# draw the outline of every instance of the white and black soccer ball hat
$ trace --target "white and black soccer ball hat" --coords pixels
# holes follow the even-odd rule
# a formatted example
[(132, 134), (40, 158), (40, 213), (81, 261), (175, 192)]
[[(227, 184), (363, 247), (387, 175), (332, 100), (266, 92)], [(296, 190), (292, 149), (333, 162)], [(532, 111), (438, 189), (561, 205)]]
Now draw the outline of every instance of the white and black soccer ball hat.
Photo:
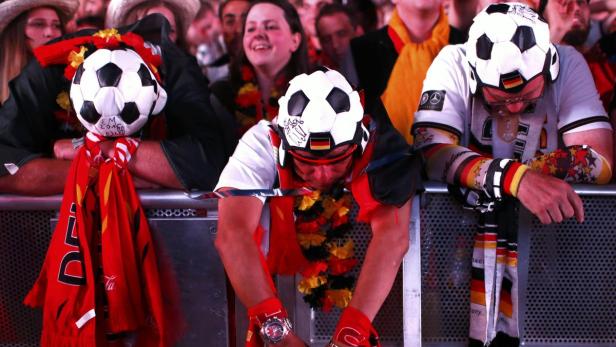
[(508, 92), (516, 92), (524, 87), (527, 81), (540, 74), (545, 75), (548, 82), (553, 82), (559, 75), (559, 59), (557, 49), (550, 41), (550, 34), (547, 22), (528, 6), (520, 3), (500, 3), (489, 5), (474, 18), (474, 22), (469, 30), (469, 38), (466, 44), (466, 58), (469, 64), (469, 80), (471, 92), (476, 93), (477, 89), (483, 86), (495, 87)]
[(308, 151), (317, 155), (325, 154), (337, 147), (347, 144), (357, 144), (358, 152), (362, 154), (368, 142), (369, 132), (363, 124), (364, 111), (359, 95), (339, 72), (324, 68), (309, 74), (302, 74), (295, 77), (290, 81), (286, 94), (279, 99), (279, 112), (274, 122), (282, 139), (281, 146), (278, 151), (280, 164), (284, 165), (285, 161), (286, 150), (298, 149)]
[(140, 130), (148, 120), (149, 116), (160, 113), (166, 103), (167, 95), (141, 57), (134, 51), (128, 48), (121, 48), (113, 50), (101, 48), (89, 55), (77, 69), (72, 81), (70, 92), (70, 97), (78, 118), (85, 128), (94, 133), (108, 137), (119, 137), (131, 135)]

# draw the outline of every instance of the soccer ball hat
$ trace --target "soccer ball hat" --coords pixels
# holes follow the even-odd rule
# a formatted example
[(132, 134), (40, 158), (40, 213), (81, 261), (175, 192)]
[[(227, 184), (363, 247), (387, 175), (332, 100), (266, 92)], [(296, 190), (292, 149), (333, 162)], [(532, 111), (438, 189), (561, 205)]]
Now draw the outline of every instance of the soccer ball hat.
[(548, 24), (536, 12), (526, 5), (518, 3), (500, 3), (490, 5), (476, 16), (472, 25), (469, 30), (469, 38), (466, 44), (466, 58), (469, 64), (468, 72), (471, 92), (476, 93), (478, 88), (485, 86), (493, 87), (508, 92), (517, 92), (523, 88), (529, 80), (541, 74), (546, 76), (547, 81), (553, 82), (557, 78), (559, 71), (559, 60), (558, 53), (555, 47), (550, 41), (550, 35)]
[(302, 74), (295, 77), (290, 81), (286, 94), (279, 99), (279, 113), (275, 122), (282, 141), (278, 153), (281, 166), (285, 163), (286, 150), (302, 150), (307, 151), (318, 156), (327, 154), (333, 149), (346, 144), (355, 144), (359, 154), (363, 153), (369, 138), (369, 132), (362, 123), (364, 112), (359, 95), (338, 71), (326, 69), (322, 69), (309, 74)]

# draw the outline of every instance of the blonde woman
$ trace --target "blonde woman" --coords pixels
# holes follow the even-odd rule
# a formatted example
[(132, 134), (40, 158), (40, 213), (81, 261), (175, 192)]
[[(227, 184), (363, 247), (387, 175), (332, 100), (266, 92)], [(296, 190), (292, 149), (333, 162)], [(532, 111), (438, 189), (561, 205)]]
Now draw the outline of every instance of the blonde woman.
[(169, 36), (172, 41), (182, 48), (187, 50), (188, 46), (186, 40), (186, 35), (189, 27), (201, 6), (199, 0), (111, 0), (107, 9), (106, 22), (106, 27), (119, 27), (133, 23), (149, 14), (156, 13), (162, 14), (169, 22), (170, 26), (170, 31)]
[(62, 35), (64, 31), (64, 24), (72, 17), (79, 5), (79, 0), (6, 0), (0, 3), (0, 104), (4, 103), (9, 95), (9, 82), (18, 75), (32, 56), (32, 50), (52, 39), (56, 38)]

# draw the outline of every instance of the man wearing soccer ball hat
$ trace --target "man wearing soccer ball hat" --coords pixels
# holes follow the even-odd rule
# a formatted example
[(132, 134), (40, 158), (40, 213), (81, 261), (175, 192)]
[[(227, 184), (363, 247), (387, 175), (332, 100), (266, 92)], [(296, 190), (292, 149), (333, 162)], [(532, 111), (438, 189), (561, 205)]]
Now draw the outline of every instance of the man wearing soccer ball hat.
[(557, 223), (574, 216), (581, 223), (584, 218), (582, 201), (568, 183), (588, 183), (605, 184), (610, 180), (612, 161), (612, 129), (583, 57), (571, 47), (550, 44), (548, 24), (527, 6), (517, 3), (491, 4), (476, 16), (466, 44), (446, 47), (439, 54), (428, 71), (413, 128), (416, 144), (426, 159), (426, 172), (430, 179), (446, 181), (455, 195), (461, 198), (466, 205), (481, 212), (473, 256), (471, 294), (471, 345), (482, 346), (491, 342), (497, 346), (518, 344), (517, 250), (516, 207), (517, 200), (543, 223)]
[[(87, 117), (92, 127), (114, 129), (119, 133), (138, 128), (151, 116), (147, 124), (135, 136), (142, 140), (129, 165), (138, 187), (166, 187), (180, 189), (212, 189), (236, 143), (232, 123), (215, 113), (210, 104), (208, 87), (193, 57), (182, 51), (169, 40), (169, 24), (161, 15), (155, 14), (146, 17), (133, 25), (118, 29), (117, 36), (129, 33), (143, 38), (142, 52), (150, 52), (151, 63), (160, 64), (153, 70), (162, 88), (156, 87), (149, 75), (140, 70), (125, 72), (123, 66), (107, 67), (94, 65), (91, 72), (86, 68), (83, 77), (89, 80), (90, 76), (104, 76), (97, 88), (90, 87), (79, 97), (70, 102), (69, 91), (71, 84), (80, 85), (72, 78), (80, 61), (94, 53), (94, 45), (81, 44), (84, 38), (96, 34), (96, 30), (85, 30), (61, 38), (34, 51), (36, 57), (10, 85), (10, 96), (0, 110), (0, 192), (34, 195), (44, 195), (61, 193), (70, 166), (85, 132), (76, 115)], [(146, 101), (150, 96), (137, 93), (144, 90), (159, 95), (166, 92), (167, 98), (156, 105)], [(123, 111), (123, 120), (110, 124), (105, 114)], [(112, 149), (111, 142), (106, 141), (100, 144), (104, 154), (111, 155)], [(112, 94), (119, 94), (125, 102), (116, 104), (107, 102)], [(115, 35), (106, 30), (105, 35), (110, 38)], [(73, 106), (79, 106), (78, 112), (73, 111)]]
[[(219, 201), (219, 221), (216, 245), (236, 293), (248, 310), (249, 325), (246, 346), (276, 345), (285, 346), (304, 346), (303, 342), (294, 334), (284, 308), (277, 296), (271, 275), (301, 273), (298, 289), (312, 308), (328, 311), (334, 306), (344, 308), (329, 346), (379, 346), (378, 334), (371, 323), (389, 292), (409, 243), (408, 236), (411, 197), (421, 184), (419, 163), (402, 137), (390, 124), (374, 124), (365, 118), (359, 95), (338, 71), (324, 70), (297, 76), (292, 80), (286, 93), (279, 101), (279, 115), (271, 122), (261, 121), (244, 135), (217, 183), (217, 193), (225, 197)], [(357, 262), (353, 250), (353, 242), (347, 234), (355, 222), (370, 223), (372, 237), (354, 290), (353, 269)], [(266, 196), (274, 196), (268, 200), (269, 220), (269, 249), (266, 260), (260, 249), (263, 233), (260, 222)], [(349, 217), (353, 199), (360, 206), (356, 222)], [(307, 195), (290, 195), (308, 191)], [(378, 112), (385, 112), (381, 104)]]

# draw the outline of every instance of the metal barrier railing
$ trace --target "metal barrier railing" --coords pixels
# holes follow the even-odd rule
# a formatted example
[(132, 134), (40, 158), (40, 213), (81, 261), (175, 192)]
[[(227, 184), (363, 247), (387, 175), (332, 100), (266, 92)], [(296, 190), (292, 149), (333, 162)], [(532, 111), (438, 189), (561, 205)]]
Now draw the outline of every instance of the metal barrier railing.
[[(557, 225), (543, 226), (526, 212), (521, 213), (519, 247), (521, 292), (520, 323), (521, 342), (526, 346), (616, 346), (616, 237), (616, 214), (611, 213), (616, 206), (616, 185), (602, 186), (579, 185), (575, 189), (584, 199), (587, 220), (582, 224), (570, 220)], [(465, 346), (468, 327), (468, 282), (475, 215), (462, 209), (448, 194), (444, 184), (428, 184), (425, 195), (414, 199), (410, 231), (411, 245), (391, 294), (375, 322), (386, 346)], [(240, 346), (244, 336), (245, 317), (240, 304), (236, 305), (236, 332), (229, 332), (226, 290), (224, 271), (213, 246), (216, 230), (216, 200), (192, 200), (180, 191), (141, 191), (140, 196), (148, 214), (152, 228), (161, 240), (172, 260), (181, 290), (183, 308), (189, 326), (180, 346), (227, 346), (232, 333)], [(8, 313), (9, 323), (5, 322), (0, 311), (0, 346), (37, 346), (40, 332), (40, 312), (23, 307), (21, 300), (36, 278), (46, 250), (62, 196), (34, 197), (0, 195), (0, 279), (0, 308)], [(314, 346), (322, 346), (333, 332), (338, 313), (323, 314), (309, 310), (295, 289), (297, 278), (279, 278), (278, 283), (280, 294), (295, 321), (298, 334)], [(369, 227), (359, 224), (353, 232), (360, 258), (370, 237)]]

